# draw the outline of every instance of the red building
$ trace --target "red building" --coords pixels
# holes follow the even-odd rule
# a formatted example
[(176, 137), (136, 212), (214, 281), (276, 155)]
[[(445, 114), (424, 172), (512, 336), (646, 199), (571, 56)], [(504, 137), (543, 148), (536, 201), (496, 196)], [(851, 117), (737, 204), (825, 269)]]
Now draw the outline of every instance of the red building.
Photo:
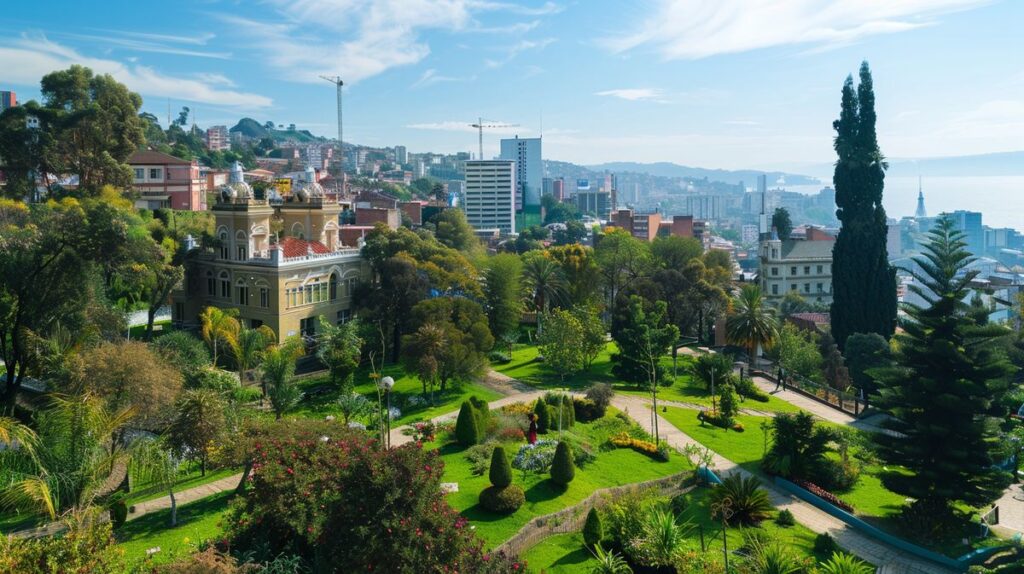
[(200, 175), (197, 160), (187, 161), (161, 152), (150, 150), (134, 152), (127, 161), (133, 171), (133, 188), (141, 194), (136, 203), (137, 207), (150, 209), (165, 208), (179, 210), (206, 211), (206, 182)]

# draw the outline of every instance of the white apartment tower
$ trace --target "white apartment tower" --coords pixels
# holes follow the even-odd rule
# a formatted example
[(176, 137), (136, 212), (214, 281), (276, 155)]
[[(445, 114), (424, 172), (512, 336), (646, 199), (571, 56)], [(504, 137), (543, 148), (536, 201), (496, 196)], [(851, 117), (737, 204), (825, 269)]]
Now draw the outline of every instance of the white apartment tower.
[(497, 229), (504, 235), (515, 233), (515, 210), (517, 182), (516, 162), (509, 160), (474, 160), (465, 162), (465, 184), (463, 206), (468, 221), (476, 230)]
[(516, 209), (521, 210), (523, 206), (539, 206), (541, 201), (541, 194), (543, 183), (542, 151), (541, 138), (516, 138), (501, 140), (501, 159), (515, 161), (516, 165), (517, 186)]

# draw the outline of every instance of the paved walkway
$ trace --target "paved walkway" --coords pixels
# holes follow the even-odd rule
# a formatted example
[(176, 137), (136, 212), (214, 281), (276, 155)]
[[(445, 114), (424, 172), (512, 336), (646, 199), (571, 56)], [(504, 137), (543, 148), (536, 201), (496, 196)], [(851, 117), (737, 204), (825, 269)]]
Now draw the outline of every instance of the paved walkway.
[[(892, 574), (944, 574), (954, 572), (935, 564), (918, 559), (909, 554), (855, 531), (839, 520), (807, 503), (769, 484), (764, 484), (773, 505), (778, 509), (789, 509), (798, 522), (816, 533), (828, 533), (844, 548), (852, 553)], [(649, 403), (637, 397), (619, 394), (613, 398), (612, 404), (626, 413), (650, 433)], [(662, 437), (673, 447), (681, 449), (690, 444), (700, 444), (659, 416), (658, 423)], [(720, 476), (737, 472), (745, 476), (754, 476), (735, 463), (715, 453), (711, 466)]]
[[(206, 484), (175, 493), (175, 499), (178, 507), (217, 494), (236, 489), (243, 475), (239, 473), (234, 475), (228, 476)], [(135, 512), (128, 515), (127, 520), (134, 520), (146, 514), (165, 509), (170, 509), (170, 496), (160, 496), (162, 497), (134, 504)]]

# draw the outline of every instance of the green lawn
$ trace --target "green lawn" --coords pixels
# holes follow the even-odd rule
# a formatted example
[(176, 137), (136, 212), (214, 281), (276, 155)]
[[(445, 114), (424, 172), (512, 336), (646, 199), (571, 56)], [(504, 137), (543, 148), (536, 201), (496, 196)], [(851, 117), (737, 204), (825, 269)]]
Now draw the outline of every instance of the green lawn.
[[(164, 320), (154, 322), (154, 327), (153, 336), (156, 338), (168, 332), (172, 331), (171, 327), (171, 322), (168, 318)], [(143, 340), (145, 337), (146, 329), (146, 325), (144, 324), (130, 327), (130, 338), (133, 340)]]
[(583, 538), (580, 532), (575, 533), (554, 535), (545, 539), (530, 549), (521, 556), (527, 563), (528, 571), (539, 573), (543, 572), (547, 574), (572, 574), (582, 572), (587, 572), (598, 563), (588, 550), (583, 547)]
[(168, 527), (170, 511), (164, 510), (148, 514), (139, 518), (128, 522), (115, 532), (126, 557), (132, 564), (137, 565), (147, 560), (146, 550), (159, 547), (160, 551), (149, 560), (154, 564), (170, 562), (175, 558), (195, 551), (197, 544), (205, 540), (213, 540), (222, 535), (223, 522), (228, 510), (228, 503), (233, 493), (225, 492), (182, 506), (178, 507), (178, 526), (172, 529)]
[[(213, 482), (240, 472), (240, 469), (231, 468), (208, 470), (205, 477), (201, 476), (198, 465), (191, 468), (181, 476), (178, 483), (175, 487), (175, 492), (179, 492)], [(126, 504), (130, 505), (167, 496), (166, 491), (156, 490), (150, 485), (145, 483), (136, 483), (133, 485), (134, 491), (125, 500)]]
[[(565, 491), (552, 484), (546, 474), (525, 474), (514, 469), (514, 482), (526, 492), (526, 503), (512, 515), (496, 515), (480, 507), (478, 503), (479, 493), (490, 484), (487, 475), (473, 477), (469, 463), (464, 456), (465, 448), (454, 444), (446, 444), (439, 449), (445, 464), (444, 481), (458, 483), (459, 491), (448, 495), (448, 502), (470, 520), (477, 533), (492, 547), (509, 538), (532, 518), (554, 512), (579, 502), (598, 489), (649, 480), (680, 472), (688, 466), (682, 455), (672, 455), (670, 462), (659, 462), (629, 449), (619, 449), (598, 452), (596, 460), (581, 468), (577, 468), (575, 478)], [(598, 447), (600, 439), (589, 424), (578, 423), (573, 429), (573, 433), (588, 440), (594, 440), (593, 446)], [(505, 451), (511, 459), (518, 451), (520, 444), (508, 444)], [(540, 438), (557, 438), (555, 432)]]
[[(492, 401), (502, 397), (497, 392), (476, 384), (465, 384), (449, 389), (445, 392), (435, 391), (434, 406), (429, 405), (429, 401), (419, 405), (411, 404), (422, 397), (422, 385), (416, 377), (405, 373), (401, 365), (393, 365), (384, 366), (383, 374), (394, 378), (395, 384), (391, 394), (391, 405), (401, 410), (401, 416), (393, 424), (397, 426), (428, 419), (457, 410), (463, 401), (474, 395), (483, 400)], [(327, 375), (320, 375), (300, 380), (300, 384), (308, 394), (296, 409), (286, 414), (290, 416), (296, 416), (310, 418), (322, 418), (328, 415), (340, 415), (336, 402), (340, 392), (331, 387)], [(355, 376), (356, 383), (355, 390), (367, 397), (376, 408), (378, 401), (377, 391), (369, 376), (369, 369), (360, 369)]]

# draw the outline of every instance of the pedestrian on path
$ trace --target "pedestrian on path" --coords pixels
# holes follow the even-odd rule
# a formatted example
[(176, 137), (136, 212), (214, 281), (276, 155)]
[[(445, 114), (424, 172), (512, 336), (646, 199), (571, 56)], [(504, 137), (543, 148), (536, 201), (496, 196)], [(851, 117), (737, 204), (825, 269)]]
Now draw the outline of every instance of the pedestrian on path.
[(773, 392), (778, 393), (783, 383), (783, 371), (781, 366), (777, 369), (776, 378), (776, 386)]

